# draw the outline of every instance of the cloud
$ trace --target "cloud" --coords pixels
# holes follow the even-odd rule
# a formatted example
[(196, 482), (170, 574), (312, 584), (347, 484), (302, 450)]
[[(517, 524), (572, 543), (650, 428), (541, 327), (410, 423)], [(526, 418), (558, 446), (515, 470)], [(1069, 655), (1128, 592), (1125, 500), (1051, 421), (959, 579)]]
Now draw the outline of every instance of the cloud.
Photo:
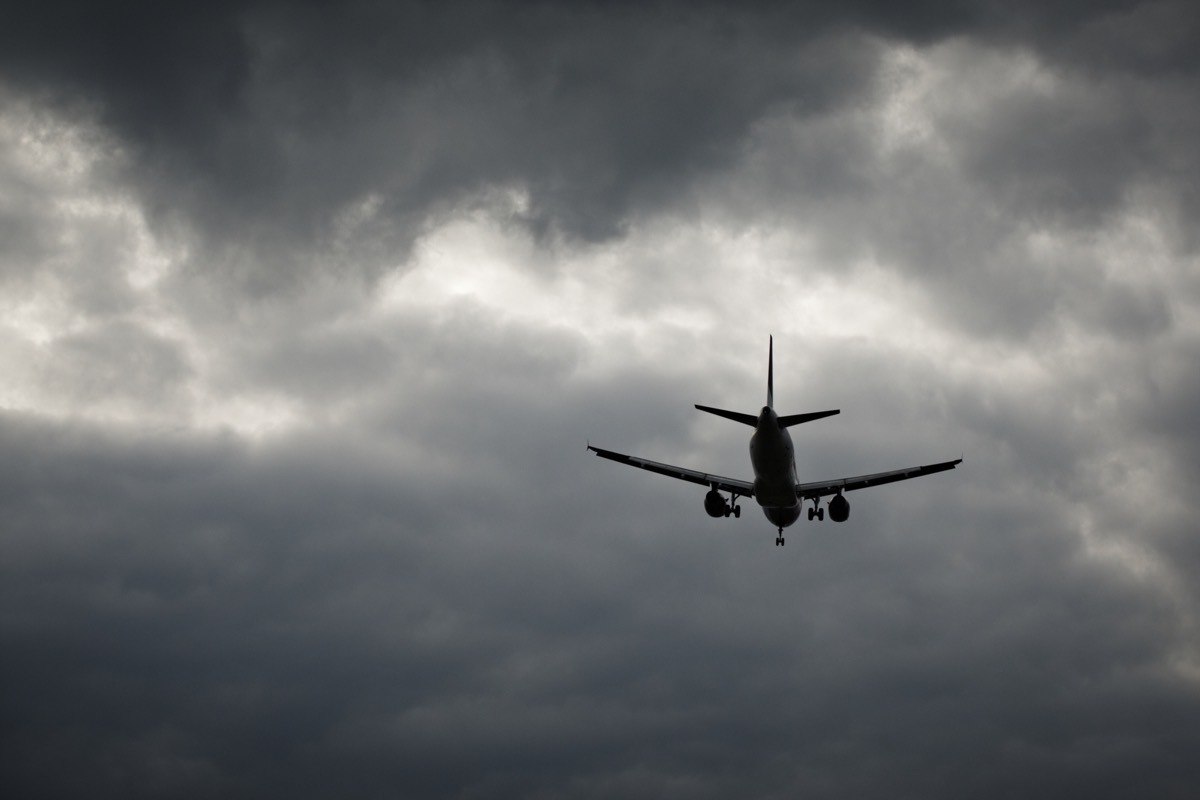
[[(1184, 3), (1036, 6), (855, 4), (835, 10), (780, 4), (357, 3), (332, 9), (264, 3), (211, 3), (203, 12), (59, 2), (18, 12), (0, 34), (0, 364), (0, 628), (6, 733), (0, 777), (7, 794), (138, 796), (401, 794), (424, 796), (944, 796), (1173, 794), (1195, 783), (1196, 675), (1195, 435), (1194, 114), (1189, 103), (1195, 15)], [(745, 478), (746, 429), (691, 411), (695, 402), (753, 411), (762, 401), (767, 335), (773, 334), (780, 411), (842, 408), (842, 415), (795, 429), (801, 478), (813, 480), (965, 456), (956, 472), (854, 494), (849, 522), (793, 526), (782, 549), (751, 502), (740, 520), (709, 520), (698, 488), (594, 459), (585, 442)]]
[(367, 238), (369, 251), (352, 247), (345, 260), (378, 268), (399, 264), (431, 213), (444, 212), (490, 186), (512, 186), (528, 193), (527, 225), (588, 240), (612, 238), (631, 216), (673, 201), (691, 174), (728, 161), (747, 125), (773, 104), (796, 101), (818, 110), (869, 74), (870, 47), (798, 49), (764, 31), (776, 14), (759, 19), (716, 8), (692, 12), (679, 5), (652, 9), (468, 4), (354, 5), (332, 15), (312, 9), (230, 4), (206, 11), (203, 20), (161, 12), (99, 15), (87, 5), (62, 11), (74, 24), (50, 27), (34, 17), (24, 24), (50, 41), (34, 53), (17, 47), (10, 56), (21, 79), (98, 119), (129, 147), (138, 164), (130, 173), (157, 216), (183, 221), (199, 233), (207, 258), (254, 271), (250, 286), (282, 284), (317, 251), (323, 260), (337, 254), (337, 238)]

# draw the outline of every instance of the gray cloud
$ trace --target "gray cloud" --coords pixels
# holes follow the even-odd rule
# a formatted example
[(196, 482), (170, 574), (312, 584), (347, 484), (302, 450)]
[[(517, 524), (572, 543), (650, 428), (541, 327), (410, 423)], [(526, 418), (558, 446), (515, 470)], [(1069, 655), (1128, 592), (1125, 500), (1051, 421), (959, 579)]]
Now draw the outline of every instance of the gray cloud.
[[(114, 791), (251, 794), (267, 786), (322, 793), (354, 773), (366, 791), (397, 786), (434, 796), (462, 791), (606, 791), (589, 783), (637, 792), (700, 790), (714, 796), (754, 779), (755, 792), (785, 792), (815, 783), (872, 794), (966, 786), (985, 793), (1081, 786), (1114, 791), (1185, 783), (1196, 714), (1174, 700), (1184, 688), (1166, 671), (1175, 635), (1170, 608), (1138, 584), (1085, 561), (1051, 505), (985, 507), (955, 500), (955, 522), (910, 507), (891, 524), (870, 514), (853, 537), (818, 528), (802, 534), (803, 562), (774, 562), (729, 530), (705, 533), (704, 520), (660, 524), (662, 493), (636, 493), (637, 531), (611, 530), (612, 505), (580, 495), (571, 525), (534, 522), (545, 506), (484, 490), (489, 516), (449, 500), (454, 484), (387, 472), (358, 445), (293, 446), (255, 454), (231, 443), (121, 445), (80, 430), (49, 452), (53, 428), (8, 419), (4, 444), (47, 465), (7, 508), (17, 518), (40, 520), (19, 539), (55, 541), (53, 550), (6, 540), (6, 635), (17, 656), (5, 662), (8, 717), (28, 743), (6, 752), (10, 786), (47, 785), (39, 760), (50, 745), (77, 768), (48, 784), (53, 794), (89, 777)], [(129, 784), (104, 777), (115, 763), (132, 775)], [(39, 499), (55, 498), (55, 515), (35, 511)], [(519, 466), (518, 483), (543, 472)]]
[(13, 47), (16, 79), (83, 109), (117, 134), (136, 160), (132, 175), (156, 216), (181, 217), (201, 234), (209, 259), (231, 262), (235, 271), (266, 260), (274, 269), (249, 281), (271, 287), (318, 252), (323, 260), (335, 255), (339, 224), (361, 212), (351, 235), (364, 235), (375, 254), (352, 248), (348, 259), (357, 264), (395, 265), (429, 216), (490, 185), (515, 186), (530, 193), (526, 222), (537, 229), (595, 241), (619, 234), (631, 216), (676, 200), (692, 174), (728, 163), (748, 125), (777, 103), (817, 113), (869, 78), (871, 47), (850, 41), (843, 47), (801, 47), (830, 23), (815, 19), (800, 27), (781, 8), (757, 17), (718, 6), (590, 7), (485, 3), (357, 5), (330, 14), (325, 10), (233, 3), (206, 10), (201, 19), (133, 8), (127, 16), (69, 4), (58, 12), (74, 24), (56, 25), (32, 17), (10, 34), (15, 43), (40, 35), (39, 48)]
[[(58, 2), (16, 11), (0, 33), (0, 269), (5, 385), (0, 386), (1, 787), (8, 796), (689, 796), (1172, 796), (1196, 784), (1196, 508), (1194, 223), (1196, 15), (1186, 3), (827, 5), (460, 3), (338, 6), (221, 3), (196, 11)], [(734, 475), (746, 474), (746, 430), (690, 410), (693, 401), (750, 409), (761, 403), (766, 333), (775, 332), (777, 399), (788, 411), (841, 406), (842, 416), (795, 429), (802, 479), (864, 472), (965, 454), (958, 472), (856, 494), (849, 523), (794, 526), (783, 549), (751, 504), (741, 521), (709, 520), (697, 489), (588, 456), (584, 441)]]

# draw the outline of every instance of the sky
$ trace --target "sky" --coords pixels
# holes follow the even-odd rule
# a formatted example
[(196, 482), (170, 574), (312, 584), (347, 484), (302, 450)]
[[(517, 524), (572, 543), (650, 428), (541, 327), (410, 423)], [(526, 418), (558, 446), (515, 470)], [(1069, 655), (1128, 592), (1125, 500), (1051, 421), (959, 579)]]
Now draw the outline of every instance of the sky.
[[(53, 0), (6, 12), (0, 45), (0, 793), (14, 797), (824, 798), (1192, 797), (1200, 783), (1200, 499), (1200, 33), (1200, 10), (1191, 2), (597, 2), (96, 3)], [(701, 488), (592, 457), (586, 443), (736, 478), (750, 478), (746, 428), (693, 410), (694, 402), (754, 413), (764, 401), (768, 337), (773, 335), (779, 413), (841, 408), (841, 415), (793, 429), (800, 480), (821, 480), (964, 457), (956, 471), (854, 493), (847, 523), (798, 521), (785, 544), (749, 500), (740, 519), (709, 519)]]

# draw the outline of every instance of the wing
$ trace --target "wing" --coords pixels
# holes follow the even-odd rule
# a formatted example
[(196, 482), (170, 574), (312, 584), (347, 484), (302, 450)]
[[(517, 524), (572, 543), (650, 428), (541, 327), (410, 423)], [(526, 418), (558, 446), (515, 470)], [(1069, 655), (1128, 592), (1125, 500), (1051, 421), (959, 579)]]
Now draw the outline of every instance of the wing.
[(637, 467), (656, 473), (729, 492), (737, 496), (753, 497), (753, 484), (749, 481), (738, 480), (652, 461), (645, 459), (626, 455), (589, 445), (588, 449), (594, 452), (600, 457)]
[(929, 465), (840, 479), (799, 484), (796, 488), (797, 497), (801, 500), (817, 498), (828, 495), (901, 481), (952, 469), (963, 460), (961, 459)]

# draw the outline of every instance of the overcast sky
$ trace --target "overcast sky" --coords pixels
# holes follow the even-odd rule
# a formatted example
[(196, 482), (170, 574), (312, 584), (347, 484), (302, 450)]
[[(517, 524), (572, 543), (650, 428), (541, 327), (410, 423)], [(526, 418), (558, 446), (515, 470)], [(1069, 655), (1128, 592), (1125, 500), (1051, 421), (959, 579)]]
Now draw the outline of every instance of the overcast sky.
[[(0, 33), (0, 793), (7, 797), (843, 798), (1192, 797), (1200, 785), (1200, 499), (1200, 10), (1190, 0), (1082, 2), (800, 2), (63, 3), (8, 9)], [(963, 457), (959, 470), (853, 494), (846, 524), (797, 522), (783, 547), (752, 502), (738, 520), (706, 517), (701, 488), (591, 457), (584, 443), (748, 479), (747, 428), (692, 410), (697, 402), (754, 413), (764, 402), (768, 335), (773, 334), (779, 412), (842, 408), (842, 415), (794, 429), (800, 479), (813, 481)]]

